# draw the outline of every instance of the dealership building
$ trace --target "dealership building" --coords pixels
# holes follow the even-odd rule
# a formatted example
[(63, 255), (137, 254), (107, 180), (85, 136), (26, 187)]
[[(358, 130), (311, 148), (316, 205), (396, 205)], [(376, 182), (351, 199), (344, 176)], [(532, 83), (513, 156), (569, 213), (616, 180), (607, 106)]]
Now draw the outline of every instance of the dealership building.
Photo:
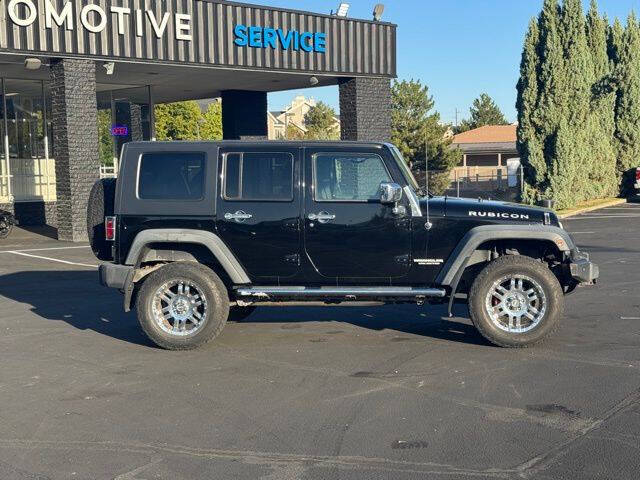
[[(267, 139), (267, 93), (318, 86), (338, 85), (341, 135), (344, 140), (390, 140), (390, 80), (396, 76), (396, 26), (387, 22), (359, 20), (344, 16), (321, 14), (230, 2), (193, 0), (0, 0), (0, 132), (3, 142), (0, 151), (0, 209), (14, 211), (21, 224), (48, 224), (56, 227), (60, 239), (78, 241), (86, 239), (86, 204), (89, 190), (100, 174), (101, 152), (111, 151), (116, 159), (124, 142), (154, 139), (154, 104), (221, 97), (224, 139)], [(98, 133), (101, 123), (109, 123), (108, 145)]]

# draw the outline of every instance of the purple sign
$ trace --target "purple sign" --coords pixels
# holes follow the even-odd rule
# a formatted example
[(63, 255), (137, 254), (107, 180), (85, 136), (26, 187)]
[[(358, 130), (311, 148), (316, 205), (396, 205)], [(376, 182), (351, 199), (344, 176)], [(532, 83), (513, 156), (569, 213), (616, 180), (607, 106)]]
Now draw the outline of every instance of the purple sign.
[(111, 134), (114, 136), (119, 136), (123, 137), (128, 136), (128, 128), (127, 126), (117, 125), (113, 125), (111, 128)]

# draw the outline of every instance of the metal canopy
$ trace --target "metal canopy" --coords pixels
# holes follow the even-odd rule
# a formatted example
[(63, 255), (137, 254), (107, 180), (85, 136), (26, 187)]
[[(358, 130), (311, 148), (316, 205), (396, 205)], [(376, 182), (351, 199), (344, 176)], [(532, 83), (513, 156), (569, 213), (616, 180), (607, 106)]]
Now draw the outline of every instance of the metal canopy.
[[(102, 62), (97, 62), (96, 71), (97, 91), (114, 90), (139, 86), (152, 85), (155, 102), (160, 103), (175, 101), (220, 97), (221, 91), (237, 89), (270, 92), (312, 87), (310, 81), (311, 75), (294, 73), (238, 70), (218, 68), (117, 62), (113, 75), (106, 75), (106, 71), (102, 67)], [(40, 70), (27, 70), (24, 66), (25, 55), (6, 55), (0, 55), (0, 77), (22, 79), (49, 80), (48, 65), (50, 59), (46, 57)], [(316, 76), (319, 82), (315, 86), (337, 85), (339, 76)]]
[[(305, 73), (327, 75), (396, 77), (396, 26), (389, 23), (368, 21), (251, 5), (201, 0), (168, 0), (161, 2), (128, 1), (126, 6), (119, 0), (104, 0), (100, 2), (55, 0), (48, 2), (33, 0), (20, 0), (9, 13), (9, 1), (0, 2), (0, 53), (16, 53), (57, 57), (71, 56), (101, 60), (120, 60), (160, 65), (185, 65), (230, 68), (236, 70)], [(238, 45), (237, 27), (255, 27), (262, 46)], [(304, 33), (308, 42), (318, 33), (326, 40), (321, 50), (305, 51)], [(266, 83), (278, 78), (265, 76)], [(36, 11), (32, 12), (28, 4), (34, 5)]]

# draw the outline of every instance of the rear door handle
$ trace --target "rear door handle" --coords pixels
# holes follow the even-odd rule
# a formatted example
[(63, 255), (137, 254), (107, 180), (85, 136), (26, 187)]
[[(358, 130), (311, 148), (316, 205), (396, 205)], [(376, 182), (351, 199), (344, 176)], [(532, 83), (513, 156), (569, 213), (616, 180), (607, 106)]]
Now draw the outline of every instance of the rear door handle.
[(318, 214), (312, 213), (308, 215), (308, 219), (312, 221), (317, 221), (320, 223), (327, 223), (330, 221), (335, 220), (336, 216), (336, 215), (328, 213), (328, 212), (323, 211), (319, 213)]
[(234, 213), (226, 213), (223, 217), (227, 220), (234, 220), (238, 223), (240, 223), (244, 222), (244, 221), (252, 218), (252, 215), (244, 212), (245, 211), (240, 210)]

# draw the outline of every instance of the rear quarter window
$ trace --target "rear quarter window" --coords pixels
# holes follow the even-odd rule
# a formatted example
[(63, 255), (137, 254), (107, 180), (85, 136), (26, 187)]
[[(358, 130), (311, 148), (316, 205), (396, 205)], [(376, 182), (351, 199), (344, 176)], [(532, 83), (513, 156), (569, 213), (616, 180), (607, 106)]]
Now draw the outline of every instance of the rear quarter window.
[(201, 200), (204, 196), (205, 174), (205, 152), (159, 152), (157, 153), (146, 153), (142, 155), (139, 166), (137, 195), (139, 199), (168, 200)]

